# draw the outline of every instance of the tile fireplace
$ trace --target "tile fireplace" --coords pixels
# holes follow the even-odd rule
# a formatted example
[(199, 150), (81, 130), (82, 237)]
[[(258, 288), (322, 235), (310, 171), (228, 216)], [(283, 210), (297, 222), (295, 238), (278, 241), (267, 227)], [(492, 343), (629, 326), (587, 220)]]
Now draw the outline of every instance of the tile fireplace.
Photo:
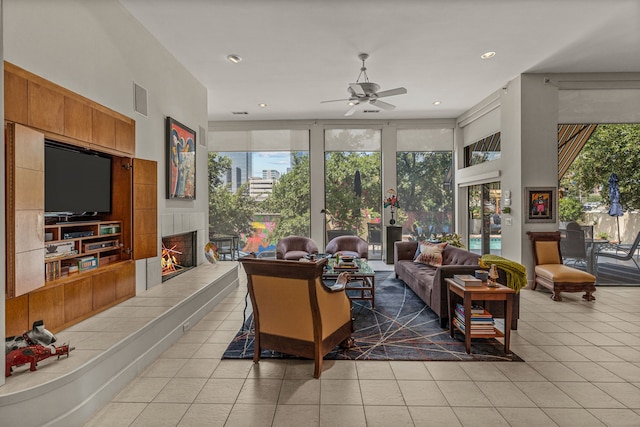
[(167, 280), (196, 266), (197, 264), (197, 232), (194, 231), (185, 233), (162, 237), (162, 254), (161, 258), (162, 278), (162, 282)]

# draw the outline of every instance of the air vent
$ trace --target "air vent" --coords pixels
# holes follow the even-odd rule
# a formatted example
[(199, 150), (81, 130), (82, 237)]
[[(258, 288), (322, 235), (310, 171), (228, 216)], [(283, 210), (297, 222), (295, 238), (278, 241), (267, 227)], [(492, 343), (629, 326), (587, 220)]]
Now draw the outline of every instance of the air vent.
[(134, 110), (145, 117), (147, 117), (147, 90), (140, 86), (134, 82)]
[(379, 113), (379, 110), (365, 110), (362, 112), (367, 113)]
[(248, 115), (248, 112), (244, 112), (240, 111), (241, 112), (232, 112), (233, 115)]
[(199, 131), (200, 135), (199, 139), (201, 147), (202, 146), (207, 146), (207, 135), (205, 129), (201, 126), (199, 126)]

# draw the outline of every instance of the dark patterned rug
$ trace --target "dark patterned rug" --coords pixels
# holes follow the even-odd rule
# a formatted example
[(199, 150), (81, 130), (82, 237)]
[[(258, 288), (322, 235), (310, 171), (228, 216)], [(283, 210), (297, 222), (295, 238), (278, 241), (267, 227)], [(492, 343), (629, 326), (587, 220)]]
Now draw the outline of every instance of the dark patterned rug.
[[(372, 310), (369, 302), (355, 300), (353, 305), (355, 346), (347, 350), (336, 347), (333, 351), (326, 355), (324, 359), (346, 360), (444, 361), (524, 361), (514, 353), (504, 355), (504, 345), (495, 339), (472, 339), (471, 354), (467, 354), (464, 348), (464, 337), (458, 332), (452, 340), (448, 330), (440, 329), (438, 316), (421, 301), (403, 281), (395, 278), (393, 272), (378, 272), (376, 276), (375, 310)], [(223, 359), (253, 359), (254, 341), (253, 318), (250, 314), (244, 327), (236, 336), (223, 355)], [(295, 357), (264, 349), (260, 358), (291, 358)]]

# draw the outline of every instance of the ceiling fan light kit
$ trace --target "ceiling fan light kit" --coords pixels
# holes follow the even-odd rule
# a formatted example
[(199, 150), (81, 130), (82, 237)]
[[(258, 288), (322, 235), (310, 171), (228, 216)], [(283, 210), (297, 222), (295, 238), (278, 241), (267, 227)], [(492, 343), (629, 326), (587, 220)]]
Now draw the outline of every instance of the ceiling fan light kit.
[(395, 109), (395, 105), (379, 100), (379, 98), (393, 96), (407, 93), (407, 90), (403, 87), (383, 91), (379, 92), (380, 87), (377, 83), (370, 82), (366, 70), (365, 62), (369, 55), (365, 53), (362, 53), (357, 56), (363, 62), (356, 83), (350, 83), (347, 88), (350, 97), (346, 99), (341, 99), (322, 101), (322, 103), (347, 101), (350, 108), (345, 114), (345, 116), (351, 116), (357, 111), (360, 105), (369, 104), (381, 109), (388, 111)]

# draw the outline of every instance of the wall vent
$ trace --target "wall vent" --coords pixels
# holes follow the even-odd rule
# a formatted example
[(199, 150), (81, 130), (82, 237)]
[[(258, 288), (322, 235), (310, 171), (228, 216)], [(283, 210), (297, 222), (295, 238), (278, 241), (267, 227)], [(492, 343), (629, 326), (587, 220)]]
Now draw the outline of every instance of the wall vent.
[(147, 104), (147, 90), (140, 86), (134, 82), (134, 110), (145, 117), (147, 117), (147, 111), (148, 113)]
[(200, 135), (199, 140), (199, 144), (206, 147), (207, 145), (207, 134), (205, 130), (202, 126), (199, 126), (199, 131)]
[(238, 111), (240, 112), (232, 112), (233, 115), (248, 115), (248, 112)]
[(380, 110), (365, 110), (362, 112), (367, 113), (379, 113)]

